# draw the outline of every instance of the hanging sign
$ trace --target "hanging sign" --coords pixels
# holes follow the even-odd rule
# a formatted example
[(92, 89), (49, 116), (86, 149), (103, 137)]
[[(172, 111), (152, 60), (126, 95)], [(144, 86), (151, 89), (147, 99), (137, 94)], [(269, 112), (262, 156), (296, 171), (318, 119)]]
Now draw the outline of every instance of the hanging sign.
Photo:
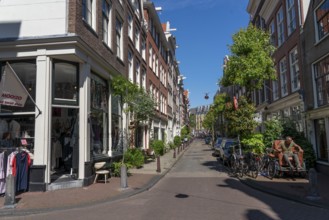
[(1, 78), (0, 87), (0, 104), (3, 105), (20, 107), (24, 107), (26, 101), (29, 94), (28, 93), (26, 89), (12, 68), (9, 63), (7, 63), (4, 70), (3, 74)]

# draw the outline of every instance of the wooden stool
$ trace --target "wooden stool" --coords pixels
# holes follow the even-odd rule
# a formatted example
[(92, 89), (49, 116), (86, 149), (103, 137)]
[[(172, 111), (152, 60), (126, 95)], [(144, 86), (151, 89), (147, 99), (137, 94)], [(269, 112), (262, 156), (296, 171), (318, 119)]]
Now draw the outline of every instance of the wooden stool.
[(101, 170), (101, 168), (103, 168), (106, 163), (107, 162), (99, 162), (94, 164), (95, 172), (96, 175), (94, 181), (95, 184), (99, 175), (104, 175), (105, 181), (104, 179), (105, 183), (106, 184), (108, 177), (109, 172), (110, 174), (109, 170)]

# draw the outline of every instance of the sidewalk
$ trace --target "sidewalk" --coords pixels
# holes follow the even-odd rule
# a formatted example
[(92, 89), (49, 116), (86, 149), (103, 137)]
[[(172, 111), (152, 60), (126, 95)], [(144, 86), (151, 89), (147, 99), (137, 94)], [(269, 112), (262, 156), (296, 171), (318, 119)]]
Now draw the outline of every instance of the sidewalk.
[(150, 188), (160, 180), (170, 169), (183, 154), (183, 152), (176, 155), (176, 158), (173, 158), (173, 149), (160, 158), (161, 172), (157, 172), (157, 160), (150, 161), (144, 165), (142, 169), (131, 169), (128, 171), (132, 174), (128, 178), (128, 188), (122, 189), (120, 185), (120, 177), (111, 177), (108, 183), (104, 184), (104, 182), (99, 182), (83, 188), (74, 188), (51, 191), (43, 192), (27, 192), (16, 195), (16, 201), (15, 208), (10, 208), (4, 207), (5, 198), (0, 196), (0, 216), (18, 216), (36, 213), (68, 209), (93, 205), (106, 202), (109, 202), (130, 197), (146, 190)]
[[(161, 172), (157, 172), (157, 160), (146, 163), (141, 169), (131, 169), (130, 172), (132, 175), (128, 177), (128, 188), (124, 189), (120, 188), (120, 178), (112, 177), (107, 184), (101, 182), (85, 187), (43, 192), (28, 192), (16, 195), (16, 207), (10, 209), (3, 207), (5, 198), (0, 196), (0, 216), (25, 215), (36, 213), (83, 207), (107, 202), (111, 202), (133, 196), (150, 188), (160, 180), (182, 156), (183, 152), (176, 154), (176, 158), (173, 158), (173, 149), (160, 158), (161, 166)], [(258, 190), (291, 200), (305, 204), (329, 209), (329, 191), (327, 188), (329, 184), (329, 177), (318, 172), (318, 193), (319, 197), (308, 197), (310, 194), (309, 189), (310, 185), (308, 180), (304, 178), (275, 178), (271, 180), (263, 176), (258, 176), (256, 180), (248, 177), (240, 180), (242, 182)], [(204, 143), (196, 139), (189, 147), (197, 146)]]
[(329, 176), (317, 172), (317, 187), (315, 187), (317, 194), (314, 193), (314, 191), (311, 191), (311, 185), (308, 179), (300, 177), (291, 177), (273, 178), (272, 180), (268, 178), (263, 176), (259, 176), (255, 179), (250, 177), (242, 178), (241, 181), (249, 186), (261, 191), (277, 196), (297, 202), (313, 206), (329, 209), (329, 192), (328, 188), (329, 184)]

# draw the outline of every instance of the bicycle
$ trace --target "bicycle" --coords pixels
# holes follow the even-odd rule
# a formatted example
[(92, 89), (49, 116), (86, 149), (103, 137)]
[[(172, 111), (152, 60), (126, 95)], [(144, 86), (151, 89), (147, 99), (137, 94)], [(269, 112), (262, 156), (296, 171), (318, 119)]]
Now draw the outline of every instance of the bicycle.
[(279, 167), (279, 163), (277, 159), (274, 154), (273, 154), (275, 150), (271, 148), (267, 148), (266, 151), (266, 152), (263, 156), (259, 158), (258, 169), (258, 173), (260, 173), (262, 175), (266, 176), (271, 179), (273, 179), (277, 174), (278, 176)]

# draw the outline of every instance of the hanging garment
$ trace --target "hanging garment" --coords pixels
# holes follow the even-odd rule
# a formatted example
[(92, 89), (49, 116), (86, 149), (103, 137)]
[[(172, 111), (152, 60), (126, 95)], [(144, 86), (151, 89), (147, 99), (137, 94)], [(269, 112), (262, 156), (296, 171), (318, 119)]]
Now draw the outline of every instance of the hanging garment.
[(28, 169), (31, 163), (30, 157), (28, 153), (23, 151), (18, 153), (17, 153), (13, 162), (14, 162), (13, 175), (16, 176), (16, 191), (27, 191), (28, 187)]
[(4, 159), (5, 155), (3, 151), (1, 154), (0, 152), (0, 194), (1, 194), (5, 193), (6, 183), (5, 165), (5, 163)]
[(7, 162), (7, 167), (6, 176), (10, 175), (11, 174), (12, 176), (13, 172), (13, 162), (14, 164), (13, 160), (15, 159), (15, 155), (19, 152), (17, 151), (15, 151), (13, 152), (8, 155)]

